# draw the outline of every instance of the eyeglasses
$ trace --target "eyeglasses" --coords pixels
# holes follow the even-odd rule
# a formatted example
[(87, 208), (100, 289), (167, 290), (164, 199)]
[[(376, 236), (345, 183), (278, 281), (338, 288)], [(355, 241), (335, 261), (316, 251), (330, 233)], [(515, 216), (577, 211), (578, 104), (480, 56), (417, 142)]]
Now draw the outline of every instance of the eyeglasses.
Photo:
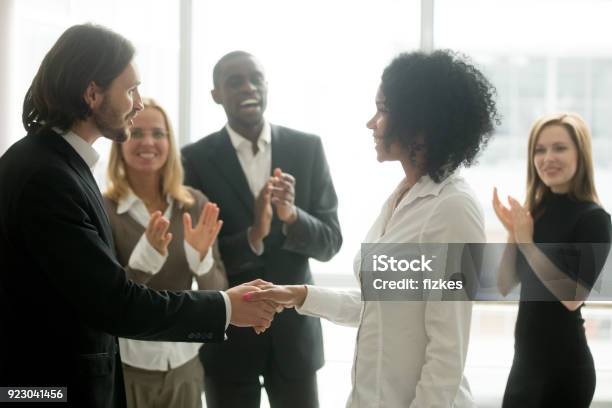
[(158, 128), (148, 130), (140, 128), (132, 128), (130, 131), (131, 139), (142, 139), (148, 131), (152, 136), (155, 140), (159, 140), (168, 137), (168, 132)]

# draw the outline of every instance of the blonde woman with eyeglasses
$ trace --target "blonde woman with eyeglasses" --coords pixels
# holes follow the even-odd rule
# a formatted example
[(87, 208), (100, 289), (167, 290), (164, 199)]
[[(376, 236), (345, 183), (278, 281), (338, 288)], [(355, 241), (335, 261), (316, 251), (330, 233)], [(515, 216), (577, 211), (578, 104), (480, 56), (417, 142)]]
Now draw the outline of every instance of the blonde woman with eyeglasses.
[[(183, 186), (183, 171), (166, 111), (152, 99), (143, 99), (144, 110), (133, 119), (130, 139), (122, 144), (113, 142), (108, 169), (109, 186), (103, 200), (113, 229), (113, 236), (118, 259), (125, 266), (129, 279), (158, 290), (180, 290), (191, 289), (194, 278), (199, 289), (227, 289), (227, 280), (215, 241), (222, 224), (218, 218), (219, 208), (196, 190)], [(151, 342), (119, 338), (128, 407), (136, 408), (156, 406), (171, 407), (202, 407), (203, 370), (198, 358), (199, 343)]]

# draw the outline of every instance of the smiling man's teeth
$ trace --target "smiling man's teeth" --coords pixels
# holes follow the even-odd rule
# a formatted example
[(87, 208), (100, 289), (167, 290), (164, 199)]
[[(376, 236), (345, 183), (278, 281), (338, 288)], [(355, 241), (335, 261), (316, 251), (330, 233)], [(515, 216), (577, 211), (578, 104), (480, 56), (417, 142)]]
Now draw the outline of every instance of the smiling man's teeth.
[(258, 103), (259, 102), (255, 99), (250, 99), (243, 101), (240, 105), (241, 107), (253, 105), (257, 105)]

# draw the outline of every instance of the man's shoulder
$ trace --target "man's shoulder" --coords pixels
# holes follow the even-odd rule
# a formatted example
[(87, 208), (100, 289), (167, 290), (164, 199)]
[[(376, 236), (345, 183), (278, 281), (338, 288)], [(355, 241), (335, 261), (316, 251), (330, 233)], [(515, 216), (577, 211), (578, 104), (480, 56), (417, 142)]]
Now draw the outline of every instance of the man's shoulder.
[(290, 137), (296, 141), (301, 141), (304, 143), (320, 143), (320, 137), (314, 134), (298, 130), (281, 125), (271, 124), (272, 133), (277, 135), (281, 137)]
[(0, 173), (3, 179), (7, 177), (10, 179), (18, 175), (21, 180), (30, 176), (35, 175), (45, 177), (50, 177), (60, 172), (65, 171), (68, 166), (59, 153), (54, 149), (43, 139), (47, 135), (27, 135), (12, 145), (0, 159)]
[(203, 152), (208, 152), (210, 148), (219, 144), (224, 136), (224, 129), (211, 133), (192, 143), (185, 145), (182, 149), (182, 154), (188, 156), (192, 154), (197, 154), (199, 155)]

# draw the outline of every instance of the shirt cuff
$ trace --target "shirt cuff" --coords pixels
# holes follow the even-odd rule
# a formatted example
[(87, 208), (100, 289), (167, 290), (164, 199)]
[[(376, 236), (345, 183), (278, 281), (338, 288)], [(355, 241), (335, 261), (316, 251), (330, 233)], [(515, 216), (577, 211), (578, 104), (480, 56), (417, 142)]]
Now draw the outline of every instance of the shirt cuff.
[(168, 255), (162, 255), (150, 244), (145, 234), (143, 234), (132, 252), (128, 263), (129, 267), (146, 273), (153, 274), (158, 273), (163, 266), (166, 260)]
[(250, 226), (247, 231), (247, 240), (250, 248), (255, 255), (259, 256), (263, 254), (265, 247), (263, 241), (259, 245), (255, 245), (249, 240), (251, 228)]
[(228, 326), (229, 326), (231, 317), (232, 309), (231, 303), (229, 297), (224, 291), (220, 291), (220, 292), (223, 297), (225, 304), (226, 315), (226, 319), (225, 330), (227, 330)]
[(317, 296), (316, 289), (313, 289), (313, 285), (304, 285), (306, 288), (306, 295), (303, 302), (302, 306), (295, 306), (295, 311), (300, 314), (304, 314), (307, 315), (312, 308), (312, 304), (317, 305)]
[(198, 276), (202, 276), (209, 272), (212, 268), (214, 262), (211, 249), (209, 249), (205, 257), (200, 261), (200, 255), (198, 251), (194, 248), (185, 240), (184, 243), (184, 248), (186, 256), (187, 261), (190, 269), (194, 274)]
[(329, 288), (320, 287), (313, 285), (305, 285), (307, 290), (306, 296), (301, 307), (296, 306), (295, 311), (302, 315), (327, 318), (330, 314), (330, 305), (334, 304), (336, 308), (340, 299), (337, 291)]

